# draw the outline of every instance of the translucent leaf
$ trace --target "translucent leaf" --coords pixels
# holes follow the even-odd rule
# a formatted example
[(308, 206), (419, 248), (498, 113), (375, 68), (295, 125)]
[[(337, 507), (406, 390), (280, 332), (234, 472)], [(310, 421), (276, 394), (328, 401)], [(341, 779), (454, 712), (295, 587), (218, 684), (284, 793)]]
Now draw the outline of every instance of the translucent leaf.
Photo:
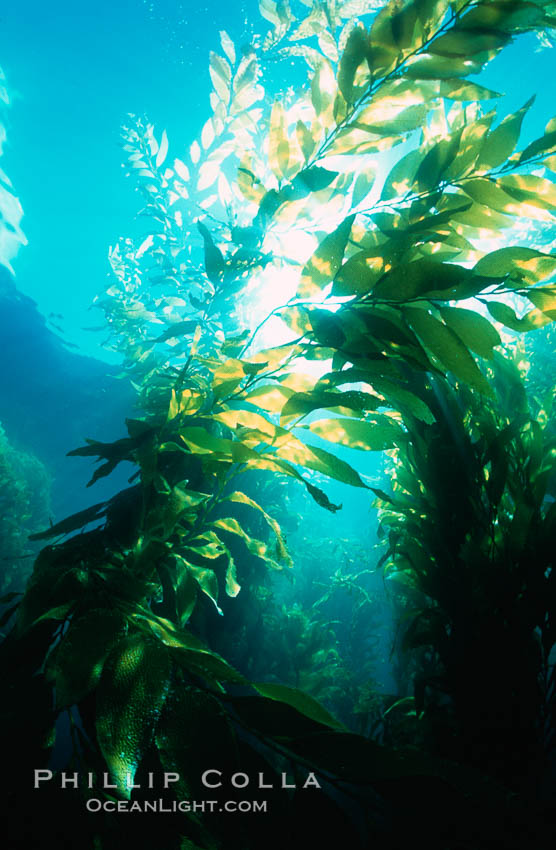
[(215, 90), (221, 100), (227, 104), (230, 96), (230, 85), (232, 76), (232, 72), (229, 64), (224, 58), (212, 51), (210, 53), (209, 70), (210, 76)]
[(328, 283), (333, 279), (340, 268), (351, 229), (355, 216), (351, 215), (346, 218), (333, 233), (329, 234), (322, 240), (317, 249), (303, 269), (300, 284), (297, 291), (297, 295), (302, 298), (316, 294)]
[(481, 258), (474, 268), (475, 273), (484, 277), (503, 278), (509, 275), (512, 279), (522, 281), (527, 284), (534, 284), (553, 274), (556, 269), (556, 256), (545, 254), (530, 248), (516, 246), (498, 249)]
[(404, 308), (404, 314), (426, 347), (437, 357), (440, 362), (458, 378), (486, 395), (492, 395), (492, 389), (465, 345), (453, 330), (424, 310), (413, 308)]
[(444, 306), (439, 308), (442, 317), (446, 323), (460, 338), (467, 347), (485, 359), (490, 359), (493, 355), (493, 348), (502, 344), (499, 334), (490, 322), (478, 313), (467, 309)]
[(270, 119), (269, 140), (269, 163), (272, 170), (278, 179), (281, 180), (287, 175), (290, 152), (287, 134), (286, 117), (284, 109), (282, 105), (279, 101), (275, 101), (272, 110)]
[(129, 800), (136, 771), (143, 756), (151, 743), (170, 683), (171, 659), (169, 651), (160, 643), (143, 639), (143, 635), (135, 634), (118, 643), (111, 651), (104, 665), (97, 693), (97, 710), (96, 723), (98, 743), (120, 794)]
[(57, 710), (76, 704), (96, 687), (99, 681), (105, 660), (114, 644), (126, 634), (126, 621), (124, 615), (116, 609), (94, 609), (73, 620), (69, 628), (56, 650), (55, 661), (51, 673), (55, 681)]
[(234, 44), (232, 40), (226, 31), (220, 31), (219, 35), (222, 47), (223, 50), (232, 65), (234, 65), (236, 60), (236, 53)]
[(490, 170), (502, 164), (513, 153), (518, 141), (524, 117), (534, 100), (532, 97), (519, 111), (505, 117), (499, 126), (488, 135), (482, 147), (478, 161), (478, 166)]
[(159, 169), (164, 162), (166, 158), (168, 150), (168, 139), (167, 135), (166, 130), (163, 130), (160, 144), (156, 158), (156, 167)]
[(317, 722), (334, 729), (344, 729), (343, 725), (338, 721), (322, 706), (310, 696), (299, 690), (288, 686), (272, 683), (253, 683), (253, 687), (264, 697), (286, 703), (294, 708), (302, 714)]
[(367, 34), (363, 28), (357, 27), (350, 32), (350, 34), (344, 51), (340, 60), (338, 74), (338, 83), (339, 89), (348, 104), (353, 102), (354, 97), (354, 87), (353, 85), (356, 71), (360, 64), (365, 61), (367, 53)]
[(363, 421), (355, 419), (338, 418), (317, 420), (306, 427), (313, 433), (326, 440), (355, 449), (366, 451), (381, 451), (391, 448), (401, 441), (405, 441), (404, 432), (393, 422), (385, 417), (374, 417), (374, 421)]
[(487, 306), (488, 311), (495, 320), (517, 332), (525, 332), (542, 327), (550, 322), (551, 318), (538, 309), (531, 311), (519, 319), (514, 310), (505, 303), (488, 301)]

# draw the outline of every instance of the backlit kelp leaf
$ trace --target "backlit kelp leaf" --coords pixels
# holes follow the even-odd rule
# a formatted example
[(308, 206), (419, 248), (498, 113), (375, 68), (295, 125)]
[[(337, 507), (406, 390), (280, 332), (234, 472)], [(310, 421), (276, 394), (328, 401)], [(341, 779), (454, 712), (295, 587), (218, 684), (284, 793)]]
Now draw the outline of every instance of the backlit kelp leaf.
[(517, 332), (525, 332), (537, 329), (551, 322), (551, 318), (540, 310), (536, 309), (531, 311), (519, 319), (514, 310), (506, 304), (499, 302), (487, 301), (487, 308), (490, 314), (495, 320)]
[(303, 298), (317, 294), (333, 279), (340, 268), (355, 216), (350, 215), (330, 234), (323, 239), (303, 270), (300, 283), (297, 292), (298, 297)]
[(556, 319), (556, 288), (553, 286), (549, 288), (539, 289), (532, 289), (528, 291), (526, 297), (532, 302), (534, 306), (540, 310), (552, 319)]
[(482, 31), (461, 29), (455, 28), (436, 39), (427, 49), (430, 54), (446, 57), (465, 57), (472, 56), (478, 53), (487, 53), (492, 55), (511, 40), (507, 34), (499, 32), (486, 30)]
[(473, 179), (462, 182), (461, 188), (475, 201), (501, 213), (506, 213), (514, 215), (525, 214), (525, 210), (493, 180), (478, 177)]
[(527, 285), (537, 283), (553, 274), (556, 269), (556, 256), (547, 254), (527, 247), (514, 246), (499, 249), (486, 255), (478, 261), (473, 270), (475, 274), (485, 277), (500, 278), (510, 277), (513, 281), (517, 280)]
[(500, 336), (491, 323), (481, 315), (471, 310), (444, 306), (439, 308), (440, 313), (446, 324), (451, 327), (467, 347), (484, 358), (489, 359), (493, 357), (493, 348), (501, 344)]
[(348, 104), (352, 103), (354, 98), (354, 80), (357, 69), (366, 59), (368, 46), (367, 39), (367, 32), (362, 28), (356, 26), (351, 32), (349, 36), (343, 53), (340, 60), (338, 74), (338, 83), (339, 89)]
[(362, 391), (348, 391), (334, 392), (321, 389), (306, 393), (294, 393), (284, 406), (281, 413), (281, 421), (286, 421), (292, 418), (305, 415), (317, 409), (332, 409), (336, 410), (342, 408), (359, 412), (366, 410), (375, 410), (381, 403), (381, 399), (377, 396)]
[(240, 537), (244, 542), (249, 552), (267, 563), (274, 569), (279, 571), (282, 570), (282, 566), (268, 554), (269, 548), (266, 543), (250, 536), (243, 528), (237, 519), (229, 516), (224, 518), (220, 518), (212, 522), (211, 526), (217, 529), (221, 529), (225, 531)]
[(230, 96), (230, 85), (232, 76), (232, 72), (229, 63), (222, 57), (211, 50), (209, 64), (209, 71), (213, 86), (220, 99), (227, 104)]
[(222, 615), (222, 611), (218, 605), (218, 595), (219, 589), (217, 576), (211, 568), (199, 566), (191, 563), (187, 560), (187, 568), (201, 589), (212, 601), (218, 613)]
[(199, 323), (195, 320), (187, 320), (185, 321), (177, 322), (168, 328), (165, 332), (152, 341), (158, 343), (159, 343), (193, 333), (196, 329)]
[(455, 79), (457, 80), (443, 79), (440, 84), (440, 95), (453, 100), (462, 101), (474, 101), (501, 97), (501, 94), (477, 84), (464, 80)]
[(314, 75), (311, 85), (311, 99), (319, 124), (326, 128), (330, 126), (334, 123), (333, 107), (338, 90), (335, 75), (331, 63), (324, 58), (319, 65)]
[(198, 221), (197, 226), (203, 238), (204, 247), (205, 270), (209, 280), (215, 285), (219, 284), (222, 280), (225, 269), (225, 262), (222, 254), (218, 247), (216, 246), (208, 229), (202, 222)]
[(236, 491), (225, 498), (235, 503), (245, 504), (255, 509), (261, 513), (267, 523), (275, 534), (277, 541), (277, 552), (280, 560), (284, 561), (288, 567), (293, 567), (293, 562), (287, 550), (286, 544), (279, 523), (272, 517), (255, 501), (240, 491)]
[(314, 167), (300, 171), (293, 180), (292, 186), (301, 185), (311, 192), (315, 192), (328, 187), (338, 176), (338, 172), (328, 170), (324, 168), (313, 166)]
[(326, 440), (355, 449), (366, 451), (381, 451), (391, 448), (400, 442), (406, 440), (404, 433), (399, 426), (386, 416), (376, 416), (369, 420), (364, 421), (353, 419), (339, 418), (318, 420), (302, 427), (308, 428), (311, 432)]
[(286, 177), (288, 170), (290, 151), (287, 132), (286, 115), (284, 108), (279, 101), (275, 101), (272, 110), (270, 119), (269, 140), (269, 164), (273, 172), (279, 181)]
[(269, 412), (276, 413), (281, 411), (285, 403), (293, 394), (292, 390), (279, 384), (270, 384), (257, 387), (245, 396), (245, 400)]
[(301, 120), (299, 120), (296, 125), (296, 134), (298, 145), (304, 156), (306, 161), (311, 157), (315, 150), (318, 143), (318, 138), (315, 138), (313, 134)]
[(97, 692), (96, 726), (98, 743), (119, 793), (129, 800), (136, 771), (140, 762), (152, 740), (169, 687), (171, 668), (171, 655), (169, 650), (158, 642), (147, 639), (141, 634), (133, 634), (119, 642), (110, 652), (103, 667)]
[(483, 62), (470, 60), (463, 56), (453, 56), (433, 55), (429, 53), (423, 53), (418, 56), (409, 58), (404, 71), (408, 77), (418, 80), (435, 80), (450, 79), (454, 77), (465, 77), (481, 70)]
[(434, 144), (430, 150), (424, 156), (415, 173), (414, 183), (420, 191), (428, 192), (436, 189), (441, 178), (454, 161), (458, 153), (461, 139), (463, 134), (463, 127), (448, 138), (444, 138)]
[(530, 174), (509, 174), (498, 178), (498, 184), (509, 194), (519, 202), (523, 202), (551, 210), (556, 209), (556, 184), (552, 181), (545, 178)]
[(402, 196), (408, 192), (415, 181), (417, 170), (424, 157), (424, 152), (418, 149), (405, 154), (393, 167), (386, 178), (382, 190), (381, 199), (388, 200), (400, 196)]
[(513, 153), (519, 138), (524, 117), (534, 101), (534, 96), (520, 109), (514, 113), (505, 117), (498, 127), (488, 135), (482, 147), (478, 160), (478, 167), (489, 170), (502, 164)]
[(352, 203), (354, 207), (359, 205), (362, 200), (367, 197), (375, 182), (377, 173), (377, 165), (373, 162), (357, 173), (357, 176), (354, 185), (352, 195)]
[(53, 665), (49, 668), (49, 675), (54, 680), (56, 692), (56, 711), (77, 703), (98, 685), (105, 660), (113, 646), (124, 636), (127, 630), (126, 617), (116, 609), (94, 609), (72, 621), (60, 644), (56, 648)]
[(424, 258), (411, 263), (397, 266), (383, 276), (373, 288), (371, 294), (373, 298), (398, 301), (407, 301), (423, 295), (439, 294), (447, 300), (451, 300), (457, 297), (459, 288), (465, 289), (465, 297), (468, 297), (468, 289), (472, 273), (467, 269), (458, 265), (438, 262)]
[(183, 628), (187, 622), (194, 609), (197, 599), (198, 584), (187, 566), (187, 564), (181, 556), (176, 555), (176, 573), (174, 583), (175, 604), (177, 619), (179, 626)]
[(368, 293), (384, 271), (384, 258), (374, 252), (361, 251), (351, 257), (340, 268), (333, 281), (332, 294), (336, 296), (361, 295)]
[(467, 348), (453, 330), (424, 310), (413, 308), (404, 308), (404, 314), (411, 326), (419, 336), (424, 344), (447, 369), (453, 372), (456, 377), (488, 396), (492, 395), (492, 389)]
[(227, 32), (223, 30), (219, 32), (220, 40), (223, 50), (231, 64), (234, 65), (236, 61), (236, 53), (234, 44)]
[(271, 683), (252, 683), (252, 687), (260, 693), (263, 697), (285, 703), (291, 706), (304, 715), (317, 722), (334, 729), (345, 729), (344, 725), (337, 720), (322, 706), (314, 699), (298, 689), (283, 685)]
[(328, 452), (315, 446), (306, 446), (301, 441), (294, 438), (290, 444), (279, 447), (276, 452), (279, 457), (290, 462), (321, 473), (330, 478), (355, 487), (367, 488), (367, 487), (358, 474), (350, 465)]

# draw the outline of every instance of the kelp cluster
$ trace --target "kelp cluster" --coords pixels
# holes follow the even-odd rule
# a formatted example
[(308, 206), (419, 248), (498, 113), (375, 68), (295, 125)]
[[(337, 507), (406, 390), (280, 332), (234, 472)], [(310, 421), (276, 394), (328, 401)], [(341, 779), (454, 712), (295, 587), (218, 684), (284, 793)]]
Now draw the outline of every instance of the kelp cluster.
[(4, 595), (9, 590), (13, 598), (23, 588), (29, 575), (31, 560), (37, 549), (29, 545), (28, 536), (42, 528), (48, 521), (50, 482), (48, 474), (42, 463), (31, 454), (15, 449), (8, 439), (0, 423), (0, 589)]
[[(55, 540), (41, 552), (0, 658), (9, 689), (3, 709), (7, 725), (27, 723), (20, 771), (47, 765), (56, 719), (68, 715), (71, 744), (64, 763), (97, 779), (108, 769), (120, 799), (143, 799), (146, 791), (133, 789), (152, 771), (179, 772), (177, 799), (203, 799), (199, 776), (209, 764), (272, 778), (272, 811), (262, 820), (190, 812), (166, 819), (164, 847), (189, 848), (306, 846), (318, 818), (334, 845), (398, 847), (418, 833), (436, 848), (524, 847), (524, 838), (547, 847), (551, 826), (539, 800), (550, 791), (548, 758), (554, 730), (553, 526), (554, 446), (550, 430), (529, 407), (521, 378), (504, 343), (513, 334), (539, 329), (554, 319), (556, 257), (533, 247), (510, 244), (526, 219), (550, 227), (555, 207), (556, 120), (549, 121), (542, 137), (520, 145), (521, 126), (532, 101), (500, 121), (487, 104), (500, 95), (468, 80), (523, 33), (541, 33), (555, 24), (553, 0), (419, 0), (374, 4), (304, 0), (301, 18), (285, 0), (261, 0), (261, 12), (273, 29), (240, 56), (226, 32), (210, 61), (212, 115), (184, 159), (168, 160), (169, 141), (143, 119), (130, 119), (123, 142), (150, 227), (141, 240), (123, 239), (111, 253), (112, 285), (97, 303), (106, 316), (110, 337), (138, 391), (138, 413), (127, 421), (127, 436), (110, 444), (91, 440), (71, 454), (98, 459), (91, 484), (126, 460), (137, 467), (127, 490), (50, 528), (41, 538)], [(349, 731), (303, 689), (276, 680), (238, 650), (237, 635), (249, 649), (272, 606), (266, 571), (291, 572), (293, 565), (282, 528), (251, 482), (253, 476), (299, 484), (331, 518), (340, 508), (327, 493), (327, 479), (375, 493), (388, 543), (386, 576), (400, 585), (404, 646), (418, 650), (405, 670), (404, 701), (383, 711), (360, 689), (356, 710), (368, 713), (367, 737)], [(83, 820), (83, 799), (103, 793), (84, 787), (63, 801), (70, 824), (80, 823), (80, 846), (109, 848), (121, 843), (121, 823), (109, 817)], [(392, 491), (372, 486), (337, 447), (393, 454)], [(262, 71), (281, 59), (302, 63), (309, 85), (270, 97)], [(258, 347), (267, 325), (254, 300), (271, 287), (272, 311), (291, 331), (282, 344)], [(280, 620), (301, 644), (317, 637), (310, 615), (289, 608)], [(141, 847), (161, 847), (160, 825), (125, 821), (126, 837)], [(308, 769), (320, 778), (321, 789), (279, 790), (283, 769), (299, 779)]]

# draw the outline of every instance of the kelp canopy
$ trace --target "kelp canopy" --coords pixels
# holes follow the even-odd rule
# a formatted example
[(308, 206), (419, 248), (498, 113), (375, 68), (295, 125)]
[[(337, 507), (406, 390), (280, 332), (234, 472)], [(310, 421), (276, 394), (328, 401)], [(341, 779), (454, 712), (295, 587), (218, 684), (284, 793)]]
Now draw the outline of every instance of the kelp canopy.
[[(142, 119), (130, 118), (124, 132), (124, 147), (150, 229), (139, 241), (124, 238), (111, 252), (112, 281), (96, 304), (104, 311), (111, 344), (138, 390), (138, 413), (126, 421), (128, 436), (108, 445), (94, 440), (69, 453), (99, 460), (91, 484), (127, 460), (136, 467), (127, 490), (53, 526), (40, 536), (47, 540), (2, 646), (5, 728), (20, 731), (20, 759), (13, 778), (28, 787), (33, 769), (48, 765), (57, 717), (70, 716), (72, 747), (61, 769), (112, 775), (116, 798), (143, 800), (148, 772), (178, 772), (181, 782), (164, 799), (204, 799), (200, 775), (209, 766), (273, 781), (272, 812), (246, 820), (220, 813), (180, 813), (163, 821), (84, 815), (84, 799), (104, 797), (99, 787), (43, 794), (41, 831), (53, 802), (67, 813), (67, 825), (55, 825), (65, 842), (79, 823), (79, 846), (110, 848), (131, 837), (139, 848), (258, 848), (309, 844), (317, 818), (335, 844), (397, 848), (417, 834), (436, 848), (548, 846), (553, 837), (549, 811), (554, 795), (554, 572), (553, 568), (555, 455), (551, 378), (533, 391), (524, 379), (519, 334), (548, 327), (556, 315), (555, 256), (532, 245), (549, 243), (556, 205), (556, 118), (531, 142), (520, 144), (521, 127), (532, 101), (503, 118), (489, 105), (501, 96), (470, 79), (515, 39), (553, 27), (556, 4), (550, 0), (418, 0), (386, 4), (305, 1), (295, 15), (287, 2), (261, 1), (261, 12), (272, 28), (240, 54), (226, 32), (210, 61), (212, 114), (186, 157), (169, 159), (169, 139)], [(248, 660), (232, 665), (249, 613), (257, 610), (265, 591), (265, 571), (290, 571), (294, 565), (280, 525), (264, 501), (262, 481), (297, 482), (324, 511), (339, 511), (327, 491), (327, 479), (369, 490), (369, 482), (337, 447), (389, 453), (391, 487), (374, 488), (387, 547), (382, 562), (392, 583), (406, 655), (405, 689), (382, 716), (383, 742), (351, 732), (308, 693), (279, 681), (253, 681)], [(271, 96), (272, 70), (281, 61), (302, 63), (307, 85)], [(277, 346), (264, 343), (267, 320), (255, 304), (262, 296), (290, 331)], [(298, 778), (298, 791), (279, 790), (282, 770)], [(320, 790), (300, 788), (309, 770), (319, 777)]]

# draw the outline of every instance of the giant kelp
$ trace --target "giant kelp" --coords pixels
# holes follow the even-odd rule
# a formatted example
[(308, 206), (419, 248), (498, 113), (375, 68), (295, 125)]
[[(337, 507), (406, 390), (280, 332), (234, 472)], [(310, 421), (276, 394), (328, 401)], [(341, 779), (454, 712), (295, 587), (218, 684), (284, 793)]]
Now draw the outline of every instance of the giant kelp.
[[(70, 713), (72, 753), (67, 762), (98, 776), (108, 767), (120, 798), (130, 798), (133, 781), (162, 768), (180, 772), (179, 796), (200, 794), (199, 773), (218, 754), (228, 768), (278, 777), (281, 768), (316, 771), (326, 788), (315, 795), (277, 793), (274, 814), (247, 827), (217, 814), (201, 818), (190, 812), (168, 822), (165, 847), (253, 847), (307, 843), (312, 818), (324, 819), (332, 842), (396, 847), (420, 829), (433, 847), (478, 847), (477, 826), (489, 814), (482, 836), (492, 846), (509, 847), (522, 812), (508, 807), (527, 754), (539, 752), (540, 716), (553, 729), (547, 692), (539, 695), (538, 672), (547, 673), (552, 643), (550, 534), (554, 518), (545, 501), (552, 467), (551, 445), (526, 407), (522, 387), (500, 350), (504, 328), (529, 332), (552, 321), (555, 257), (530, 245), (481, 250), (479, 239), (494, 238), (524, 217), (550, 224), (555, 205), (553, 180), (532, 171), (554, 168), (556, 127), (552, 118), (542, 137), (520, 147), (520, 129), (530, 104), (499, 121), (482, 104), (499, 96), (468, 79), (521, 34), (552, 26), (553, 2), (415, 0), (389, 4), (367, 19), (367, 3), (310, 3), (298, 20), (287, 3), (263, 0), (260, 7), (273, 30), (239, 58), (227, 34), (210, 64), (213, 113), (185, 160), (167, 161), (170, 141), (142, 119), (129, 120), (123, 140), (151, 228), (138, 245), (126, 238), (110, 253), (114, 280), (97, 302), (138, 391), (138, 412), (127, 420), (127, 436), (110, 444), (91, 439), (71, 453), (99, 460), (91, 484), (128, 460), (138, 468), (127, 490), (51, 527), (41, 537), (55, 541), (40, 554), (12, 630), (2, 647), (2, 663), (11, 684), (4, 711), (11, 725), (20, 721), (32, 696), (46, 707), (29, 725), (21, 769), (46, 763), (55, 716)], [(289, 571), (292, 564), (281, 526), (247, 483), (254, 472), (298, 482), (323, 510), (339, 511), (326, 491), (326, 478), (367, 490), (370, 484), (334, 450), (339, 445), (361, 450), (398, 452), (393, 495), (374, 487), (390, 529), (391, 575), (406, 575), (424, 607), (405, 632), (406, 645), (425, 645), (414, 679), (416, 707), (430, 730), (423, 749), (390, 749), (348, 731), (308, 693), (278, 682), (253, 681), (210, 644), (245, 595), (253, 605), (266, 570)], [(295, 297), (274, 309), (293, 331), (289, 342), (257, 349), (266, 321), (256, 316), (250, 294), (272, 273), (298, 268)], [(260, 73), (280, 54), (306, 63), (311, 85), (273, 100), (266, 95)], [(525, 730), (509, 785), (500, 755), (509, 739), (493, 733), (495, 709), (505, 712), (504, 731), (522, 722)], [(88, 823), (83, 841), (109, 848), (121, 840), (117, 825)], [(402, 144), (408, 145), (380, 187), (371, 159)], [(314, 243), (311, 255), (301, 260), (287, 249), (291, 230), (304, 231)], [(490, 721), (480, 727), (484, 703), (475, 688), (474, 669), (492, 697)], [(516, 394), (520, 415), (509, 423), (510, 405), (496, 410), (501, 390)], [(160, 846), (160, 837), (136, 831), (137, 846)], [(325, 363), (320, 378), (302, 371), (306, 360)], [(472, 751), (454, 745), (458, 733), (480, 741)], [(516, 669), (499, 659), (509, 640)], [(253, 532), (247, 510), (268, 530)], [(436, 690), (448, 698), (435, 714)], [(523, 698), (513, 706), (515, 687), (523, 688)]]

